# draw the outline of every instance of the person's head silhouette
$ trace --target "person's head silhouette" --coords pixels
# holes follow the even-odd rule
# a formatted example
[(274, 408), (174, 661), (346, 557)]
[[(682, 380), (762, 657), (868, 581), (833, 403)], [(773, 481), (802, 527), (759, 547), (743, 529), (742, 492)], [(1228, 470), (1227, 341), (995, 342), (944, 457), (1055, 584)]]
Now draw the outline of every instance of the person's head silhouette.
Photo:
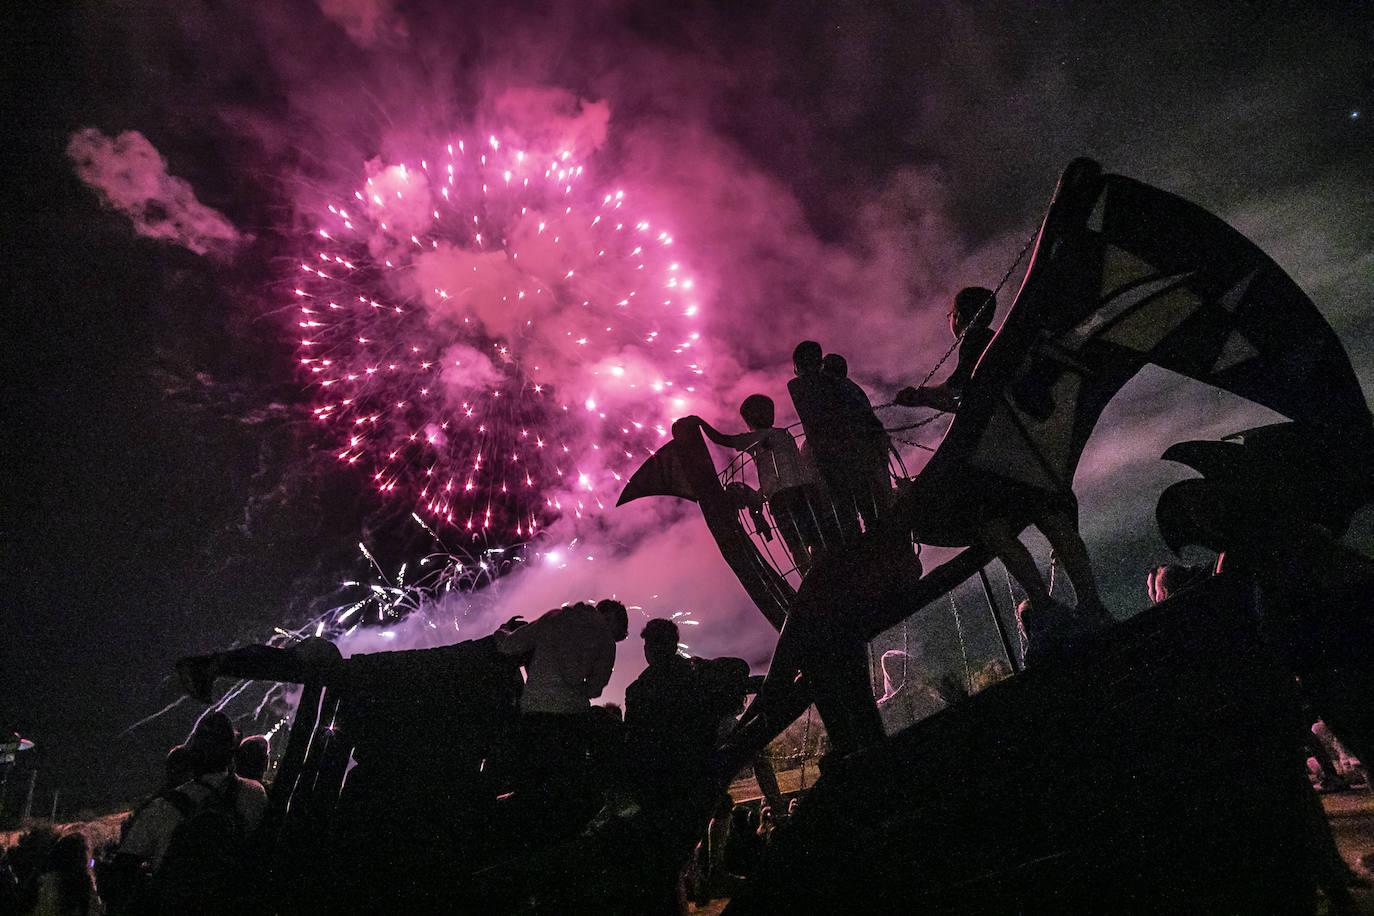
[(628, 616), (626, 607), (619, 601), (607, 598), (600, 601), (595, 605), (596, 610), (600, 613), (610, 626), (616, 642), (624, 641), (628, 634)]
[(955, 297), (949, 314), (950, 328), (955, 337), (961, 335), (966, 328), (975, 325), (985, 327), (989, 326), (996, 309), (996, 299), (993, 291), (982, 287), (968, 287), (961, 290)]
[(819, 342), (807, 340), (800, 343), (793, 350), (793, 361), (794, 373), (799, 376), (814, 375), (820, 373), (823, 362), (823, 351)]
[(662, 664), (677, 654), (680, 635), (677, 625), (671, 620), (655, 617), (647, 622), (641, 632), (644, 643), (644, 652), (647, 663), (651, 666)]
[(739, 410), (741, 416), (751, 430), (767, 429), (773, 426), (775, 418), (775, 405), (772, 399), (762, 394), (755, 394), (747, 397), (742, 403)]

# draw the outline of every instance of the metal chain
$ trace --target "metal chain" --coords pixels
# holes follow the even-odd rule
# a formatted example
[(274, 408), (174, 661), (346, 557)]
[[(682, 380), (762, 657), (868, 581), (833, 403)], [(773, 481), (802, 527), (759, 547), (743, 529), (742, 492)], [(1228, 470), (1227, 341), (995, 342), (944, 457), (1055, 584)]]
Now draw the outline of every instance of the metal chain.
[[(1009, 572), (1003, 564), (1003, 571), (1012, 607), (1016, 609), (1019, 604), (1013, 588), (1012, 578)], [(1023, 661), (1028, 647), (1026, 632), (1018, 615), (1018, 638)]]
[(972, 672), (969, 665), (968, 653), (965, 643), (961, 619), (953, 591), (950, 591), (949, 597), (960, 645), (960, 652), (964, 670), (966, 690), (970, 697), (973, 693)]
[[(925, 386), (961, 344), (965, 336), (983, 314), (986, 309), (995, 303), (996, 297), (1017, 267), (1034, 244), (1041, 231), (1038, 225), (1031, 234), (1014, 260), (985, 301), (979, 307), (973, 318), (921, 381), (919, 387)], [(899, 431), (920, 427), (936, 418), (932, 417), (909, 426), (896, 427), (889, 431)], [(887, 402), (874, 408), (879, 409), (895, 406), (895, 402)]]

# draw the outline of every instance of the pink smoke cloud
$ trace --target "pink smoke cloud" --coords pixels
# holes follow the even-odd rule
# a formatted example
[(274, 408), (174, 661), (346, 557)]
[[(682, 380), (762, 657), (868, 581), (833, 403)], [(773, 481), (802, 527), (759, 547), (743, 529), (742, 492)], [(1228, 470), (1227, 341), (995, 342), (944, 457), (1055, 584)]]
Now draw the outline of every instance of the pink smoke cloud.
[(567, 521), (543, 539), (523, 567), (476, 594), (451, 594), (386, 629), (364, 628), (336, 640), (344, 654), (430, 647), (485, 636), (516, 613), (531, 621), (547, 610), (572, 601), (615, 597), (630, 608), (630, 637), (618, 646), (615, 674), (600, 702), (623, 702), (624, 689), (644, 667), (639, 631), (649, 618), (678, 616), (688, 653), (708, 657), (731, 655), (744, 657), (756, 671), (766, 670), (776, 635), (724, 565), (710, 535), (691, 506), (679, 500), (641, 500), (599, 517), (594, 523), (577, 523), (578, 534), (569, 536), (575, 524)]
[(328, 18), (341, 26), (352, 40), (361, 47), (370, 49), (379, 47), (398, 46), (410, 35), (406, 22), (396, 15), (396, 0), (317, 0), (321, 12)]
[(489, 102), (490, 118), (529, 148), (554, 151), (567, 151), (581, 161), (605, 144), (612, 110), (606, 101), (585, 99), (563, 88), (546, 86), (506, 87)]
[(200, 202), (188, 181), (169, 174), (167, 162), (140, 132), (126, 131), (112, 138), (93, 128), (86, 128), (72, 135), (66, 152), (81, 180), (97, 192), (103, 203), (129, 217), (138, 235), (167, 241), (202, 255), (226, 257), (243, 241), (242, 235), (222, 214)]
[[(332, 152), (331, 168), (345, 172), (382, 150), (387, 162), (401, 161), (423, 139), (463, 124), (511, 132), (532, 145), (573, 145), (597, 182), (618, 184), (672, 223), (682, 249), (691, 252), (703, 303), (704, 372), (685, 411), (698, 412), (725, 428), (739, 429), (736, 407), (745, 395), (761, 391), (776, 399), (780, 423), (795, 418), (784, 392), (791, 346), (807, 337), (849, 357), (852, 374), (879, 404), (935, 367), (951, 342), (943, 316), (948, 297), (965, 284), (995, 285), (1033, 231), (1060, 169), (1074, 154), (1094, 153), (1110, 168), (1177, 191), (1225, 215), (1250, 215), (1272, 235), (1261, 240), (1305, 283), (1313, 279), (1353, 302), (1348, 253), (1331, 258), (1315, 278), (1301, 268), (1340, 235), (1359, 238), (1368, 218), (1355, 213), (1339, 230), (1298, 219), (1300, 212), (1341, 213), (1333, 202), (1359, 197), (1348, 186), (1315, 187), (1276, 210), (1266, 187), (1236, 201), (1234, 178), (1221, 185), (1198, 162), (1213, 162), (1218, 175), (1247, 173), (1233, 159), (1246, 123), (1217, 118), (1217, 107), (1256, 113), (1234, 89), (1215, 106), (1190, 92), (1166, 102), (1152, 91), (1147, 111), (1125, 134), (1115, 127), (1127, 114), (1096, 104), (1058, 63), (1039, 53), (1010, 59), (977, 10), (953, 11), (929, 27), (950, 38), (915, 55), (868, 59), (884, 43), (882, 19), (837, 11), (833, 36), (803, 52), (789, 46), (787, 25), (775, 17), (736, 23), (742, 31), (718, 51), (687, 26), (682, 41), (662, 41), (625, 26), (614, 3), (559, 10), (535, 22), (502, 9), (474, 9), (454, 33), (416, 27), (444, 21), (421, 4), (403, 8), (380, 1), (321, 5), (331, 17), (352, 16), (351, 40), (376, 51), (377, 68), (355, 68), (348, 54), (296, 57), (295, 24), (272, 23), (275, 57), (296, 111)], [(1085, 526), (1099, 543), (1152, 533), (1153, 492), (1112, 493), (1112, 481), (1156, 468), (1165, 442), (1243, 428), (1251, 415), (1233, 405), (1143, 384), (1127, 388), (1101, 422), (1079, 474)], [(456, 299), (439, 303), (432, 292), (474, 265), (498, 287), (499, 274), (443, 248), (427, 254), (416, 289), (436, 327), (471, 316), (504, 333), (515, 329), (519, 316), (479, 283), (465, 315)], [(863, 129), (892, 105), (910, 156), (860, 177), (843, 172), (863, 162)], [(585, 366), (550, 338), (550, 358), (593, 383), (614, 366), (600, 358)], [(803, 55), (816, 54), (825, 91), (800, 97), (793, 91)], [(566, 521), (558, 536), (596, 538), (609, 512)], [(448, 49), (479, 47), (478, 64), (463, 72)], [(634, 378), (645, 372), (631, 353), (610, 354)], [(1019, 270), (1000, 294), (999, 321), (1020, 283)], [(881, 414), (891, 425), (917, 418), (915, 411), (892, 409)], [(944, 420), (915, 435), (926, 445), (937, 445)], [(669, 512), (664, 526), (701, 526), (701, 521)], [(302, 210), (317, 205), (313, 185), (302, 182)], [(731, 576), (708, 542), (703, 545), (719, 576)], [(1055, 116), (1066, 109), (1088, 113), (1081, 125)], [(373, 40), (381, 34), (412, 36), (401, 46)], [(1202, 155), (1179, 137), (1208, 138)], [(367, 130), (359, 130), (356, 110), (361, 97)], [(924, 459), (912, 450), (907, 467), (914, 472)], [(1289, 108), (1285, 98), (1270, 98), (1269, 109)], [(909, 104), (886, 90), (904, 85)], [(634, 547), (607, 545), (629, 559)]]

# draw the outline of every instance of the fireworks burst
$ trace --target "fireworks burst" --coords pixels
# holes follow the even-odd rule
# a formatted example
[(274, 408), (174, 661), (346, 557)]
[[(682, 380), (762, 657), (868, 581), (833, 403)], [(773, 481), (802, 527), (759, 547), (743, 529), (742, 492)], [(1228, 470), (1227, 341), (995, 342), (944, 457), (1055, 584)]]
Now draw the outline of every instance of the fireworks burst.
[(337, 437), (333, 455), (341, 462), (363, 466), (379, 492), (412, 500), (416, 511), (435, 524), (452, 525), (501, 542), (529, 538), (567, 511), (581, 516), (611, 503), (625, 474), (667, 436), (671, 417), (685, 415), (701, 365), (694, 280), (678, 257), (670, 231), (641, 215), (632, 215), (624, 192), (583, 189), (584, 168), (566, 151), (543, 156), (510, 147), (494, 136), (478, 143), (458, 139), (416, 164), (370, 165), (364, 187), (322, 212), (295, 293), (299, 307), (299, 360), (318, 396), (314, 414)]

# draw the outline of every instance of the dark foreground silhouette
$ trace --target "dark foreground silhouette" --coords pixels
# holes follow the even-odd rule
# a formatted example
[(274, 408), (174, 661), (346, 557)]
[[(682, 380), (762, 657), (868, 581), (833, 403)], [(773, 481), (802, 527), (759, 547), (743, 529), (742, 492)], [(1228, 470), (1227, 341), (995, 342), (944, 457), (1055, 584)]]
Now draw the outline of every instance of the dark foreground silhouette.
[[(671, 906), (671, 888), (729, 779), (814, 701), (835, 747), (816, 785), (730, 906), (730, 913), (1313, 912), (1319, 887), (1338, 911), (1349, 903), (1331, 867), (1330, 836), (1304, 774), (1304, 705), (1319, 715), (1361, 760), (1374, 760), (1374, 562), (1339, 543), (1353, 515), (1373, 497), (1374, 423), (1340, 342), (1307, 298), (1270, 259), (1224, 223), (1185, 201), (1078, 160), (1065, 173), (1042, 227), (1024, 285), (964, 385), (949, 431), (923, 471), (856, 514), (840, 546), (810, 555), (799, 586), (761, 552), (737, 495), (722, 485), (697, 422), (678, 422), (672, 441), (635, 474), (620, 500), (668, 494), (696, 501), (729, 566), (780, 636), (769, 673), (740, 721), (707, 751), (698, 792), (674, 793), (671, 811), (616, 799), (612, 765), (564, 766), (537, 795), (507, 790), (489, 768), (515, 718), (520, 676), (487, 638), (440, 649), (339, 659), (330, 646), (256, 647), (185, 666), (194, 692), (206, 695), (212, 674), (302, 683), (305, 689), (270, 801), (264, 894), (282, 912), (653, 913)], [(1159, 528), (1173, 548), (1196, 543), (1225, 555), (1224, 571), (1129, 621), (1087, 631), (1036, 620), (1037, 651), (1029, 668), (886, 739), (865, 670), (867, 642), (975, 575), (991, 560), (986, 523), (997, 519), (1017, 534), (1046, 502), (1068, 498), (1080, 454), (1107, 402), (1148, 362), (1268, 405), (1290, 421), (1217, 443), (1183, 443), (1164, 455), (1202, 474), (1168, 489), (1158, 503)], [(966, 548), (927, 572), (912, 542)]]

